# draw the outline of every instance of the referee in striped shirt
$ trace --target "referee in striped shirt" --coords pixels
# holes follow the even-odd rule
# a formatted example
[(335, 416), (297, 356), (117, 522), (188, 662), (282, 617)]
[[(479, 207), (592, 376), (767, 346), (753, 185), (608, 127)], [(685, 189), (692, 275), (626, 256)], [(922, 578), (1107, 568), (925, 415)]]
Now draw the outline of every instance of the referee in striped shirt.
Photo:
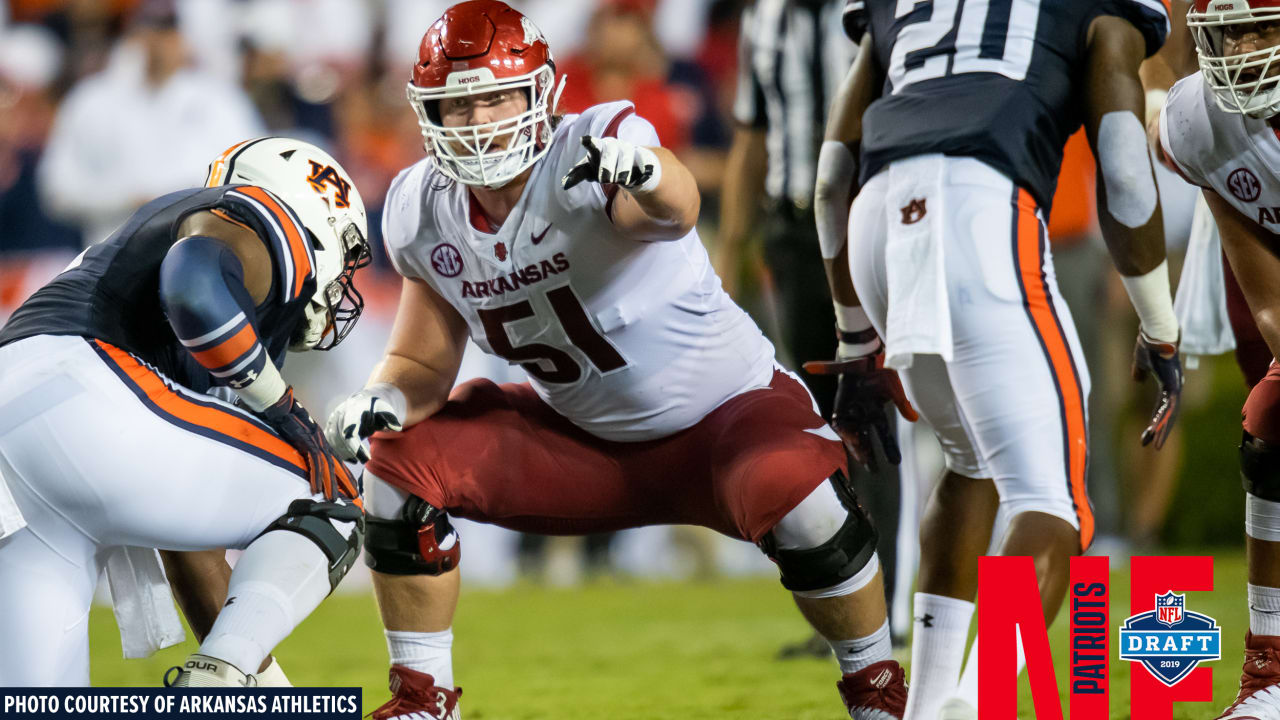
[[(764, 251), (779, 291), (782, 340), (796, 367), (803, 361), (831, 356), (835, 322), (821, 259), (813, 211), (813, 197), (817, 160), (830, 99), (850, 66), (857, 49), (840, 27), (844, 0), (756, 0), (744, 10), (740, 32), (738, 82), (734, 110), (736, 126), (724, 184), (719, 244), (721, 265), (731, 295), (736, 290), (734, 276), (740, 249), (755, 230), (763, 196), (765, 210)], [(831, 415), (835, 379), (801, 374), (817, 399), (824, 416)]]
[[(829, 104), (858, 51), (841, 27), (846, 0), (756, 0), (745, 7), (740, 28), (738, 81), (734, 109), (735, 128), (722, 193), (721, 219), (717, 250), (722, 279), (730, 295), (736, 294), (741, 249), (756, 230), (761, 209), (765, 214), (763, 226), (764, 255), (777, 289), (781, 339), (795, 367), (816, 398), (824, 418), (831, 416), (836, 385), (834, 377), (813, 376), (798, 369), (803, 361), (830, 358), (835, 346), (835, 320), (817, 235), (813, 207), (817, 157), (821, 145)], [(879, 470), (870, 478), (859, 468), (850, 467), (859, 493), (881, 532), (878, 547), (889, 595), (893, 594), (899, 495), (897, 468), (880, 457)], [(827, 644), (820, 640), (806, 644), (815, 654), (826, 654)], [(804, 653), (799, 647), (784, 649), (784, 656)]]

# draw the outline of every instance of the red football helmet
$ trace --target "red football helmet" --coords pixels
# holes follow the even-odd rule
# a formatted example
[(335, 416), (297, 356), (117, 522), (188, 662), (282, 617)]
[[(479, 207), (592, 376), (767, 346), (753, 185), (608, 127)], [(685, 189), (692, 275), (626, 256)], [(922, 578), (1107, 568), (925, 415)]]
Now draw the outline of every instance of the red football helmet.
[(1280, 0), (1195, 0), (1187, 15), (1187, 24), (1195, 39), (1199, 64), (1206, 83), (1213, 90), (1218, 105), (1222, 110), (1260, 118), (1268, 118), (1280, 113), (1280, 44), (1248, 52), (1226, 55), (1224, 51), (1224, 30), (1230, 26), (1280, 21)]
[[(543, 34), (528, 18), (499, 0), (470, 0), (451, 7), (425, 34), (406, 94), (417, 116), (427, 151), (444, 174), (463, 184), (499, 188), (528, 168), (546, 152), (552, 136), (551, 120), (564, 82), (556, 83), (553, 57)], [(441, 100), (514, 88), (525, 90), (528, 101), (527, 111), (510, 118), (488, 123), (456, 127), (443, 127), (438, 107)], [(506, 147), (492, 149), (494, 138), (506, 136)]]

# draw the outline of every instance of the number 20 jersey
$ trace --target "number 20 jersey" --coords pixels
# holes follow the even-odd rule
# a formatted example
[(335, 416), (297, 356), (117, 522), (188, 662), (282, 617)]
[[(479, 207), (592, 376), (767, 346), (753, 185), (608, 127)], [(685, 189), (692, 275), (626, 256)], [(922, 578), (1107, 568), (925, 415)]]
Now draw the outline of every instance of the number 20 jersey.
[(1091, 21), (1106, 14), (1126, 19), (1143, 33), (1148, 57), (1162, 46), (1169, 31), (1168, 0), (851, 0), (846, 9), (846, 25), (855, 34), (870, 31), (876, 62), (887, 78), (880, 97), (870, 105), (863, 119), (861, 182), (865, 182), (891, 161), (931, 153), (975, 158), (1000, 171), (1031, 193), (1042, 208), (1050, 208), (1066, 140), (1082, 125), (1084, 107), (1082, 78), (1087, 66), (1087, 36)]
[(723, 291), (695, 230), (670, 242), (641, 242), (619, 235), (610, 218), (619, 188), (587, 181), (565, 191), (560, 180), (585, 153), (581, 136), (615, 136), (646, 147), (660, 144), (651, 124), (635, 115), (630, 102), (596, 105), (580, 115), (566, 116), (558, 125), (546, 155), (535, 164), (521, 198), (500, 228), (489, 227), (468, 189), (443, 177), (428, 158), (401, 172), (388, 191), (383, 228), (390, 257), (401, 275), (426, 281), (466, 319), (472, 339), (487, 352), (524, 366), (539, 397), (575, 424), (606, 441), (642, 441), (666, 436), (695, 424), (731, 396), (768, 385), (774, 368), (774, 349), (752, 320)]

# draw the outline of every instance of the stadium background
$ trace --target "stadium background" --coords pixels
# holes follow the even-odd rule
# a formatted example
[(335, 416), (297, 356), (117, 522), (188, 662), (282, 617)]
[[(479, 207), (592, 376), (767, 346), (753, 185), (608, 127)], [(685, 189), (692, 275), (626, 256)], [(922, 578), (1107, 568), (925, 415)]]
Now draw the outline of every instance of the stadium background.
[[(245, 135), (296, 135), (330, 149), (354, 177), (367, 205), (378, 263), (357, 282), (369, 303), (359, 328), (335, 353), (292, 359), (286, 371), (318, 418), (363, 380), (381, 352), (399, 285), (381, 253), (378, 226), (384, 192), (395, 172), (422, 157), (421, 138), (402, 92), (420, 35), (450, 2), (426, 0), (0, 0), (0, 318), (150, 196), (201, 182), (207, 160)], [(754, 716), (830, 717), (834, 675), (813, 663), (771, 663), (776, 647), (805, 633), (804, 625), (774, 581), (771, 565), (753, 548), (694, 529), (643, 529), (598, 543), (524, 541), (504, 531), (467, 524), (463, 572), (468, 594), (458, 615), (457, 663), (470, 717), (724, 717), (751, 710)], [(1060, 277), (1087, 348), (1093, 381), (1091, 490), (1103, 533), (1095, 547), (1121, 571), (1130, 554), (1212, 554), (1219, 558), (1217, 592), (1190, 595), (1189, 604), (1220, 619), (1229, 653), (1216, 668), (1216, 708), (1233, 696), (1237, 642), (1244, 624), (1241, 510), (1236, 451), (1245, 385), (1230, 357), (1206, 358), (1188, 376), (1184, 411), (1169, 447), (1159, 455), (1138, 447), (1137, 438), (1151, 395), (1128, 380), (1128, 356), (1136, 323), (1098, 236), (1091, 200), (1093, 164), (1078, 137), (1068, 153), (1051, 228)], [(560, 109), (571, 112), (598, 102), (629, 98), (696, 175), (704, 195), (700, 232), (715, 258), (718, 198), (732, 127), (738, 22), (745, 0), (513, 0), (546, 34), (569, 84)], [(299, 684), (364, 684), (367, 704), (382, 697), (385, 651), (365, 578), (355, 572), (340, 592), (281, 647), (284, 666)], [(103, 684), (151, 684), (184, 650), (172, 649), (149, 661), (121, 662), (109, 611), (94, 610), (94, 681)], [(779, 335), (769, 270), (757, 251), (721, 274), (738, 274), (737, 297), (775, 340)], [(1171, 254), (1176, 260), (1185, 246), (1194, 194), (1167, 176), (1160, 178)], [(926, 492), (938, 462), (931, 440), (920, 438), (918, 484)], [(464, 374), (510, 378), (514, 371), (470, 354)], [(1118, 714), (1128, 669), (1113, 663)], [(1128, 604), (1119, 591), (1113, 601), (1113, 620)], [(564, 712), (564, 697), (575, 697), (583, 712)]]

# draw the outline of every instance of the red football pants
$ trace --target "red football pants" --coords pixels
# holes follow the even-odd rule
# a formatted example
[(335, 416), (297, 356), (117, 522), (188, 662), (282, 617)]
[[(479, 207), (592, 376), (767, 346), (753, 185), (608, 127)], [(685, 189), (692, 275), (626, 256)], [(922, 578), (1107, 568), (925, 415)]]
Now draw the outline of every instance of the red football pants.
[(456, 388), (447, 404), (436, 415), (398, 434), (375, 437), (368, 469), (373, 475), (459, 517), (541, 534), (585, 534), (656, 524), (690, 524), (706, 526), (732, 537), (757, 542), (788, 512), (845, 463), (843, 449), (815, 412), (807, 389), (787, 373), (775, 372), (770, 386), (733, 397), (690, 428), (656, 440), (624, 443), (602, 440), (575, 426), (544, 403), (528, 384), (498, 384), (478, 379)]

